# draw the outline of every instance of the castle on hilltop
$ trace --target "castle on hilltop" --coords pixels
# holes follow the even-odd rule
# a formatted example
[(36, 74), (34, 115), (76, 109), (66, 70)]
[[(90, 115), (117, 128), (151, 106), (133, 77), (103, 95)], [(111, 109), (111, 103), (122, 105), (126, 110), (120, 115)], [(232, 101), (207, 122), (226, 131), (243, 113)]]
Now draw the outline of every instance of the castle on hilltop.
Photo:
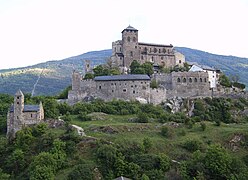
[[(138, 30), (130, 26), (122, 31), (122, 40), (119, 40), (112, 43), (112, 54), (111, 58), (118, 66), (123, 74), (122, 75), (98, 76), (93, 79), (84, 79), (79, 72), (74, 71), (72, 75), (72, 89), (68, 94), (68, 102), (71, 104), (81, 101), (86, 101), (95, 98), (99, 98), (108, 101), (113, 99), (134, 100), (155, 104), (158, 104), (168, 99), (175, 97), (180, 97), (184, 98), (191, 97), (209, 97), (223, 92), (217, 91), (219, 75), (219, 71), (210, 67), (199, 65), (195, 63), (188, 63), (189, 67), (189, 71), (173, 71), (169, 73), (161, 73), (155, 68), (159, 67), (166, 68), (183, 67), (185, 64), (185, 59), (184, 55), (174, 50), (172, 45), (164, 45), (138, 42)], [(152, 76), (137, 74), (126, 74), (129, 72), (131, 63), (136, 60), (141, 64), (147, 62), (152, 62), (154, 69), (154, 73)], [(154, 81), (158, 84), (156, 88), (152, 88), (150, 84)]]
[(182, 66), (184, 65), (185, 59), (184, 55), (178, 52), (177, 52), (173, 49), (173, 45), (166, 45), (160, 44), (146, 43), (138, 42), (138, 30), (133, 27), (129, 25), (129, 26), (122, 31), (122, 40), (118, 40), (112, 43), (112, 54), (111, 58), (119, 67), (122, 71), (122, 72), (126, 72), (128, 71), (133, 60), (137, 60), (140, 64), (142, 64), (146, 62), (150, 62), (153, 63), (154, 67), (158, 66), (167, 67)]
[(24, 127), (28, 125), (32, 125), (37, 124), (43, 121), (44, 119), (44, 112), (43, 107), (41, 102), (39, 105), (25, 105), (24, 102), (24, 95), (21, 90), (18, 90), (15, 95), (14, 100), (14, 104), (11, 106), (7, 116), (7, 137), (10, 138), (14, 138), (17, 131), (21, 130)]

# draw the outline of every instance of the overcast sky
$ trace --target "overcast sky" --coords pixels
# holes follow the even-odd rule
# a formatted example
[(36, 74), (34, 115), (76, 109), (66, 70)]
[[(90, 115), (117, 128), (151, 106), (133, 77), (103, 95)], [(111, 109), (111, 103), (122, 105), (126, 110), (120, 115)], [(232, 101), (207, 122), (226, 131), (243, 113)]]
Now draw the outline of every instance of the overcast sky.
[(248, 57), (248, 0), (138, 0), (31, 0), (0, 0), (0, 69), (17, 67), (31, 65), (50, 60), (57, 60), (95, 50), (111, 49), (112, 42), (121, 38), (121, 31), (129, 25), (129, 24), (139, 30), (139, 41), (143, 42), (165, 44), (170, 44), (202, 50), (212, 53), (244, 57)]

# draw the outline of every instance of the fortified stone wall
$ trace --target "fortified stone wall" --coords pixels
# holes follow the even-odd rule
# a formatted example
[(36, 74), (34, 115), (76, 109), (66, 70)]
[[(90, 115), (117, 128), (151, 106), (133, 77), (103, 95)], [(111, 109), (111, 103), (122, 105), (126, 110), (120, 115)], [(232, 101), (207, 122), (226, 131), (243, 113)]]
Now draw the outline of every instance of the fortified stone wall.
[(208, 79), (208, 75), (207, 72), (172, 72), (172, 92), (167, 92), (170, 94), (174, 96), (182, 97), (186, 97), (205, 96), (211, 96), (211, 92), (209, 83)]
[(155, 89), (150, 89), (150, 103), (154, 104), (155, 105), (159, 104), (163, 101), (166, 101), (166, 97), (167, 99), (166, 94), (167, 96), (166, 89), (164, 88), (159, 88)]
[[(75, 103), (79, 101), (82, 101), (85, 97), (90, 96), (88, 95), (94, 96), (96, 92), (96, 84), (94, 80), (81, 80), (78, 82), (78, 81), (74, 81), (75, 82), (77, 82), (77, 83), (72, 84), (72, 91), (71, 89), (68, 93), (68, 100), (69, 104), (71, 104)], [(74, 85), (77, 87), (73, 88), (73, 86)], [(72, 83), (73, 81), (72, 79)]]
[(110, 100), (114, 98), (128, 100), (133, 100), (138, 97), (140, 97), (145, 99), (148, 101), (149, 98), (150, 82), (149, 80), (136, 80), (134, 81), (96, 81), (97, 93), (96, 92), (97, 97), (107, 100)]
[(170, 73), (162, 73), (158, 74), (154, 74), (152, 77), (152, 79), (155, 79), (158, 84), (163, 87), (167, 89), (168, 90), (172, 90), (172, 74)]

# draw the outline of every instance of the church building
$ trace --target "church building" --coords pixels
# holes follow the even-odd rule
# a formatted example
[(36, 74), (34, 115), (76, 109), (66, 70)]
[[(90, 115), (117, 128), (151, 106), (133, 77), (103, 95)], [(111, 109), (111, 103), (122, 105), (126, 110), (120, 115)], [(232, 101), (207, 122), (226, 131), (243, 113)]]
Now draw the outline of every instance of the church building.
[(7, 116), (7, 137), (10, 138), (14, 138), (17, 131), (21, 130), (24, 127), (28, 125), (32, 125), (37, 124), (43, 121), (44, 119), (44, 110), (41, 102), (39, 105), (25, 105), (24, 102), (24, 95), (21, 90), (18, 90), (15, 95), (14, 100), (14, 104), (11, 106)]

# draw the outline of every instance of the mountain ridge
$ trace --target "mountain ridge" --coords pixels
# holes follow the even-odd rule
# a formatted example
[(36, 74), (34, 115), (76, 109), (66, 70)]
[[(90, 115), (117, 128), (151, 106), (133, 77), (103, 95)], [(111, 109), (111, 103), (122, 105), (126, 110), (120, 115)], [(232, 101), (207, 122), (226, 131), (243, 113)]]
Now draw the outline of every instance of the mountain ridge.
[[(91, 51), (78, 55), (70, 57), (60, 60), (52, 60), (25, 67), (6, 69), (0, 70), (0, 93), (14, 94), (18, 89), (22, 89), (23, 93), (31, 93), (33, 90), (35, 95), (54, 95), (59, 93), (65, 88), (71, 84), (71, 74), (73, 70), (77, 70), (83, 73), (84, 60), (91, 60), (92, 66), (103, 64), (111, 55), (112, 49), (104, 49), (106, 50), (95, 51)], [(174, 47), (177, 51), (182, 53), (185, 55), (186, 61), (195, 62), (199, 64), (205, 65), (216, 68), (220, 69), (229, 76), (237, 75), (240, 77), (240, 81), (248, 86), (248, 81), (246, 77), (248, 76), (248, 58), (243, 58), (234, 56), (218, 55), (199, 50), (183, 47)], [(34, 91), (34, 87), (39, 77), (39, 80), (36, 86)]]

